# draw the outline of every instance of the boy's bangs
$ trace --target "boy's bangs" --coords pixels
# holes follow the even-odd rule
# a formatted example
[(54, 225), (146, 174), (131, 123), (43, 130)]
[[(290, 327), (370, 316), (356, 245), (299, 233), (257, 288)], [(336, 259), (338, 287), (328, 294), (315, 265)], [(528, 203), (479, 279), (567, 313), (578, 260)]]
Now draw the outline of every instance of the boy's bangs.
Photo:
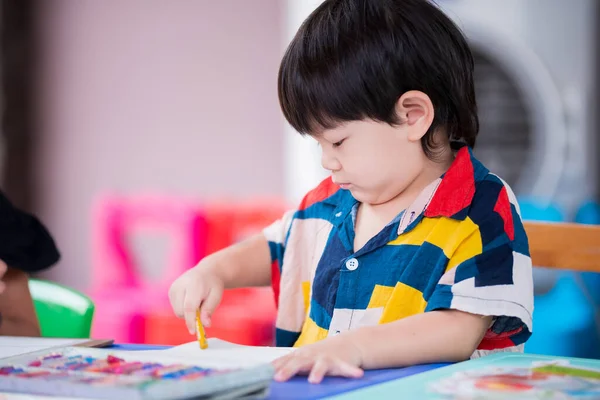
[(351, 83), (344, 80), (340, 73), (329, 71), (322, 73), (315, 73), (306, 68), (299, 67), (287, 58), (282, 65), (279, 78), (279, 99), (283, 114), (291, 126), (300, 133), (314, 135), (324, 130), (334, 128), (341, 123), (365, 118), (357, 93), (352, 93)]

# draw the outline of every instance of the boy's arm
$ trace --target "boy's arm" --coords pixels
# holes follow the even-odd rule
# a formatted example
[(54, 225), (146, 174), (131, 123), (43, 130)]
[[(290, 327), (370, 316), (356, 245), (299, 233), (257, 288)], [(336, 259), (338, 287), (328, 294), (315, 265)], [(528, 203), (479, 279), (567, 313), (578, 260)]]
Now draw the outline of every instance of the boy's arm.
[(5, 283), (5, 289), (0, 295), (0, 313), (1, 317), (0, 326), (0, 335), (7, 336), (40, 336), (40, 329), (32, 298), (30, 293), (28, 284), (29, 278), (26, 273), (16, 269), (9, 268), (1, 280)]
[(492, 318), (471, 314), (456, 310), (440, 310), (416, 315), (391, 323), (366, 327), (340, 334), (301, 348), (273, 362), (276, 370), (275, 380), (284, 381), (299, 373), (309, 373), (308, 381), (319, 384), (325, 375), (334, 375), (357, 378), (363, 376), (363, 369), (395, 368), (418, 364), (437, 362), (456, 362), (468, 359), (477, 348), (490, 325)]
[(369, 369), (396, 367), (436, 362), (455, 362), (467, 360), (474, 352), (492, 323), (492, 317), (471, 314), (456, 310), (439, 310), (416, 315), (401, 320), (386, 324), (367, 327), (347, 333), (347, 339), (352, 341), (361, 354), (362, 368)]
[(223, 281), (225, 288), (234, 288), (256, 286), (268, 286), (271, 282), (271, 256), (268, 241), (262, 233), (251, 237), (243, 241), (206, 257), (202, 263)]
[(291, 210), (283, 214), (281, 219), (277, 220), (267, 227), (262, 232), (234, 245), (228, 247), (205, 258), (202, 263), (221, 279), (226, 288), (235, 288), (257, 286), (267, 286), (273, 283), (273, 267), (281, 264), (283, 260), (284, 245), (295, 210)]
[(308, 381), (319, 384), (325, 375), (334, 375), (357, 378), (363, 376), (363, 369), (396, 368), (412, 365), (436, 362), (455, 362), (467, 360), (477, 348), (491, 323), (492, 317), (475, 315), (456, 310), (441, 310), (419, 314), (391, 323), (366, 327), (340, 334), (301, 348), (273, 362), (276, 370), (275, 380), (284, 381), (299, 373), (309, 373)]

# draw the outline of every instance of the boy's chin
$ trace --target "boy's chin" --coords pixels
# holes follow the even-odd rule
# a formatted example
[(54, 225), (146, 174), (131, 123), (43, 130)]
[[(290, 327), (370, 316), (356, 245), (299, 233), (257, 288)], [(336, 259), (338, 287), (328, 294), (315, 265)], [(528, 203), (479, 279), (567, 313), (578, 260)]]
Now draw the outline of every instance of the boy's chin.
[(352, 187), (348, 189), (352, 195), (358, 202), (363, 203), (371, 204), (375, 199), (374, 196), (363, 189), (359, 188), (355, 186), (352, 186)]
[(385, 203), (390, 200), (382, 199), (384, 196), (381, 191), (374, 188), (367, 188), (363, 186), (358, 186), (352, 183), (347, 189), (358, 202), (367, 204), (372, 205), (377, 205)]
[(352, 187), (354, 188), (349, 189), (352, 195), (358, 202), (374, 206), (384, 204), (391, 200), (387, 197), (385, 197), (379, 193), (374, 193), (363, 188)]

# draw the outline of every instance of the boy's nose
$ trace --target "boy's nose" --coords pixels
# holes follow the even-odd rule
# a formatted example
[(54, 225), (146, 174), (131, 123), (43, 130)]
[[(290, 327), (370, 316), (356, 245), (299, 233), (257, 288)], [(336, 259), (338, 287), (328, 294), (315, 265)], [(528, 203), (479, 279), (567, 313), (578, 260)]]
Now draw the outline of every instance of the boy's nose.
[(322, 151), (321, 160), (321, 164), (324, 169), (331, 171), (339, 171), (341, 168), (341, 164), (336, 158), (329, 155), (328, 155), (326, 151)]

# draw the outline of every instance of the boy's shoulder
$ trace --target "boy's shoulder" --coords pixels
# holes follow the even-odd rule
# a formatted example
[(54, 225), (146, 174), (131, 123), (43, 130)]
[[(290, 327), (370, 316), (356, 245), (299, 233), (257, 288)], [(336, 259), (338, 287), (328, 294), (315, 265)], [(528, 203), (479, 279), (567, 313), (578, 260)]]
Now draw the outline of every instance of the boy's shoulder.
[(323, 219), (332, 222), (337, 219), (334, 215), (341, 210), (343, 214), (351, 208), (356, 201), (348, 190), (342, 188), (332, 181), (331, 176), (322, 180), (315, 188), (311, 190), (303, 197), (294, 214), (294, 218), (299, 219)]
[(494, 246), (507, 241), (520, 252), (527, 253), (527, 238), (520, 215), (517, 199), (508, 183), (486, 168), (474, 155), (471, 149), (465, 147), (459, 151), (453, 164), (439, 182), (424, 210), (423, 216), (427, 218), (444, 217), (460, 221), (464, 221), (479, 232), (483, 247)]
[(327, 177), (318, 184), (315, 188), (311, 190), (304, 196), (299, 205), (298, 210), (303, 211), (316, 204), (324, 202), (328, 203), (335, 204), (335, 199), (332, 199), (332, 196), (339, 192), (341, 188), (333, 182), (331, 177)]
[(500, 214), (503, 218), (506, 214), (519, 213), (517, 199), (509, 185), (503, 180), (485, 167), (474, 155), (471, 149), (466, 146), (459, 150), (453, 163), (446, 173), (439, 179), (432, 192), (424, 213), (426, 217), (447, 217), (460, 220), (468, 218), (480, 220), (492, 213)]

